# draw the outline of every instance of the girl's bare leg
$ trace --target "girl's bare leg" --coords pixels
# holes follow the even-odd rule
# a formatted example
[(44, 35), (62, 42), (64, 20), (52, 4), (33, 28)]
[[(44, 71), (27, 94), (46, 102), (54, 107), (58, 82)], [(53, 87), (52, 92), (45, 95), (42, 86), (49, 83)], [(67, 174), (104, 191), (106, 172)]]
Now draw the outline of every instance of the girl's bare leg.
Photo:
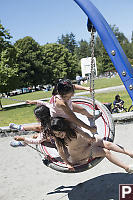
[(100, 157), (106, 157), (109, 161), (118, 166), (126, 170), (127, 172), (129, 170), (129, 166), (125, 164), (120, 161), (107, 149), (101, 147), (95, 146), (93, 147), (92, 156), (93, 158)]
[(102, 147), (106, 149), (121, 153), (125, 154), (133, 158), (133, 152), (130, 151), (119, 145), (115, 144), (114, 143), (103, 140), (101, 143)]
[(41, 129), (41, 128), (40, 124), (35, 124), (33, 125), (23, 125), (24, 130), (27, 131), (35, 131), (39, 132)]

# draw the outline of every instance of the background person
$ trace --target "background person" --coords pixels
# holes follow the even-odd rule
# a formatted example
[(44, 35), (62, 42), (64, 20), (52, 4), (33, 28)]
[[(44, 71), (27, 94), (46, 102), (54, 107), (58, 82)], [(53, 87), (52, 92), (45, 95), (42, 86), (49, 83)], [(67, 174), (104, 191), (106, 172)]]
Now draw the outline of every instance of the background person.
[(81, 83), (81, 78), (77, 73), (76, 77), (76, 81), (79, 86)]
[(115, 97), (115, 99), (113, 103), (114, 107), (114, 109), (118, 109), (118, 111), (123, 111), (124, 106), (124, 102), (121, 98), (120, 100), (120, 95), (117, 94)]

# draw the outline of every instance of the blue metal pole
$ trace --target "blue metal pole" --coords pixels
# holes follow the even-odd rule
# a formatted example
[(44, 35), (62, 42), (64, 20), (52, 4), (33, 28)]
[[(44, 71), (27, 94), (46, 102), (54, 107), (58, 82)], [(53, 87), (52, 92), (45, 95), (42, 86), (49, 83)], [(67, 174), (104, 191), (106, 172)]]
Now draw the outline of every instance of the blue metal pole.
[(132, 100), (133, 102), (133, 69), (126, 56), (122, 48), (110, 27), (107, 22), (97, 8), (92, 4), (90, 0), (74, 0), (85, 13), (88, 17), (94, 26), (97, 31), (106, 50), (119, 75), (128, 93)]

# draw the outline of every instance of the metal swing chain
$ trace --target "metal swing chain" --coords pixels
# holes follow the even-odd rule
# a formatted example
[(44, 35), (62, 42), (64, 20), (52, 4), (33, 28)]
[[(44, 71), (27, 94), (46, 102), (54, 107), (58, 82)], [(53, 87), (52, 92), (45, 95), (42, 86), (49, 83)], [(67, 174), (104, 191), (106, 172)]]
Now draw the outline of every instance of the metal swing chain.
[[(93, 106), (93, 114), (94, 126), (95, 124), (95, 90), (94, 75), (95, 77), (94, 70), (95, 65), (94, 60), (94, 35), (93, 26), (91, 29), (91, 67), (90, 82), (91, 94)], [(90, 155), (90, 159), (94, 158), (93, 157), (93, 143), (92, 141), (90, 148), (91, 150)], [(94, 132), (93, 134), (93, 139), (94, 137)]]
[(95, 72), (94, 67), (95, 67), (94, 58), (94, 32), (92, 27), (91, 32), (91, 67), (90, 82), (91, 93), (93, 104), (93, 109), (94, 123), (95, 125), (95, 86), (94, 79), (95, 75), (94, 70)]

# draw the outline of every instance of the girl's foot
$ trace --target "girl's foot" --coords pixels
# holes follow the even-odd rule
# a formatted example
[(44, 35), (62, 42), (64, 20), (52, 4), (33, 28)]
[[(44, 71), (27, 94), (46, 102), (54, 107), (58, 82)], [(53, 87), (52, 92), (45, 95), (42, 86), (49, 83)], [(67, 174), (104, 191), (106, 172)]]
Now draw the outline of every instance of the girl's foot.
[(129, 156), (132, 158), (133, 158), (133, 151), (132, 153), (131, 151)]
[(14, 147), (25, 146), (26, 144), (25, 143), (20, 141), (14, 141), (16, 140), (10, 142), (10, 146)]
[(18, 125), (13, 123), (10, 123), (9, 126), (10, 129), (20, 130), (20, 131), (24, 130), (22, 125)]
[(95, 120), (96, 120), (100, 117), (102, 116), (102, 112), (99, 110), (95, 110)]
[(95, 119), (94, 121), (94, 118), (88, 118), (88, 119), (90, 123), (90, 127), (91, 127), (95, 126), (95, 120), (97, 120), (98, 118), (102, 116), (102, 112), (98, 110), (95, 111)]
[(129, 167), (126, 171), (127, 173), (132, 174), (133, 172), (133, 165), (129, 165)]

